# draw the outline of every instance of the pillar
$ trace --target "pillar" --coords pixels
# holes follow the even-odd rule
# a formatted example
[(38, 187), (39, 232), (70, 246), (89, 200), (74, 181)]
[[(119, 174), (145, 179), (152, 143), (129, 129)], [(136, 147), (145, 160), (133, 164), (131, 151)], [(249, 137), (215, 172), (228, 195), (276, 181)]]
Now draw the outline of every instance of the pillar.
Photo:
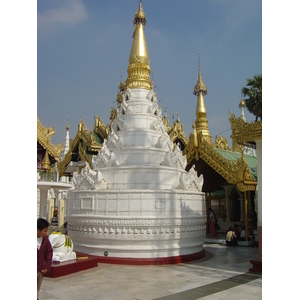
[(244, 198), (240, 197), (242, 198), (239, 198), (240, 204), (240, 215), (241, 213), (240, 222), (241, 222), (245, 221), (246, 223), (245, 218), (245, 205)]
[(65, 207), (65, 201), (64, 199), (60, 199), (59, 201), (58, 216), (58, 231), (62, 232), (63, 234), (64, 232), (64, 223)]
[(40, 190), (40, 206), (39, 217), (42, 218), (47, 218), (47, 196), (48, 188), (39, 188)]
[(226, 222), (230, 222), (230, 200), (227, 198), (225, 199), (226, 203)]
[(247, 191), (244, 192), (245, 203), (244, 208), (245, 206), (245, 240), (248, 241), (248, 202)]
[(258, 192), (258, 199), (257, 222), (259, 234), (259, 256), (262, 257), (262, 140), (258, 141), (256, 141), (257, 161), (257, 172)]
[(54, 199), (52, 198), (48, 200), (48, 214), (47, 219), (50, 224), (51, 224), (52, 216), (53, 218), (54, 204)]

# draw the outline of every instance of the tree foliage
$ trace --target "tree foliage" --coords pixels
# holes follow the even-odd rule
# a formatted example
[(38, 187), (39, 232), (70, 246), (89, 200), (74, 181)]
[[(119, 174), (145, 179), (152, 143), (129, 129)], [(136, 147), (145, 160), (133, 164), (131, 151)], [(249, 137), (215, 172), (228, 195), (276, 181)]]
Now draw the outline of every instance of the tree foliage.
[(249, 112), (256, 116), (256, 122), (259, 117), (261, 121), (262, 119), (262, 75), (254, 75), (254, 77), (249, 79), (247, 79), (247, 86), (242, 88), (242, 93), (245, 98), (244, 98), (246, 106)]

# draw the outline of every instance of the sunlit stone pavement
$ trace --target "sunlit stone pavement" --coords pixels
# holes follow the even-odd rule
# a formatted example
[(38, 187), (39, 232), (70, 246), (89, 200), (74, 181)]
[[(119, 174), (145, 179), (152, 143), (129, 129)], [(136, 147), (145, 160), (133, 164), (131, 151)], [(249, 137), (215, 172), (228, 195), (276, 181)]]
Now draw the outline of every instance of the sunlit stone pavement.
[(114, 300), (141, 300), (160, 299), (168, 300), (185, 299), (189, 300), (196, 299), (254, 299), (262, 299), (262, 275), (248, 272), (252, 266), (250, 260), (258, 257), (258, 248), (252, 247), (229, 247), (218, 244), (204, 244), (204, 248), (207, 252), (206, 257), (200, 260), (188, 263), (168, 265), (148, 266), (115, 265), (107, 264), (98, 264), (98, 267), (58, 278), (44, 278), (39, 295), (39, 300), (66, 299), (78, 300), (89, 299)]

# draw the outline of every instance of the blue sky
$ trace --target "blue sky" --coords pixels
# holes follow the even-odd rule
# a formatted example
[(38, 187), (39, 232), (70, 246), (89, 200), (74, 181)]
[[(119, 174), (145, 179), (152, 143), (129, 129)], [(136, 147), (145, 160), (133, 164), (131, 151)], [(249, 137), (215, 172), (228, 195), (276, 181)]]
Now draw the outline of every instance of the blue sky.
[[(246, 85), (246, 79), (262, 73), (262, 0), (241, 1), (237, 0), (191, 0), (185, 1), (163, 0), (143, 0), (142, 5), (148, 22), (145, 32), (150, 60), (151, 78), (155, 82), (157, 95), (164, 115), (165, 105), (170, 124), (177, 119), (177, 109), (187, 137), (192, 131), (192, 122), (195, 118), (197, 97), (192, 94), (197, 80), (198, 70), (198, 52), (200, 52), (200, 64), (202, 76), (208, 90), (205, 100), (209, 129), (214, 141), (216, 134), (226, 137), (231, 145), (229, 115), (229, 111), (237, 115), (241, 114), (238, 106), (241, 96), (241, 84)], [(70, 137), (74, 138), (81, 117), (89, 129), (93, 129), (94, 115), (99, 115), (108, 125), (111, 107), (116, 107), (116, 97), (119, 81), (127, 78), (128, 61), (132, 43), (133, 26), (132, 21), (139, 4), (139, 0), (94, 1), (73, 0), (49, 1), (37, 1), (37, 115), (44, 126), (54, 126), (56, 132), (52, 139), (53, 144), (64, 142), (66, 124), (69, 119)], [(254, 116), (246, 111), (246, 117), (248, 121), (254, 120)]]

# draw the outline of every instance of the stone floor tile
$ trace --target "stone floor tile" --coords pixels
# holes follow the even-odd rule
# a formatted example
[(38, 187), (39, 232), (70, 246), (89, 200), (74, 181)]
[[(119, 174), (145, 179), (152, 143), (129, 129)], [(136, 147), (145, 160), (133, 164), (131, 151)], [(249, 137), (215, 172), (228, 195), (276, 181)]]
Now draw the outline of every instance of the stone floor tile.
[[(205, 244), (204, 246), (210, 259), (175, 265), (153, 266), (131, 266), (100, 264), (95, 268), (58, 278), (44, 278), (40, 293), (39, 298), (45, 300), (63, 300), (67, 299), (77, 300), (88, 299), (115, 300), (178, 300), (176, 299), (185, 300), (208, 299), (212, 300), (225, 299), (239, 299), (252, 300), (261, 299), (262, 283), (261, 277), (249, 275), (248, 271), (251, 266), (250, 260), (258, 256), (258, 249), (250, 247), (227, 247), (216, 244)], [(238, 298), (243, 291), (243, 298)]]

